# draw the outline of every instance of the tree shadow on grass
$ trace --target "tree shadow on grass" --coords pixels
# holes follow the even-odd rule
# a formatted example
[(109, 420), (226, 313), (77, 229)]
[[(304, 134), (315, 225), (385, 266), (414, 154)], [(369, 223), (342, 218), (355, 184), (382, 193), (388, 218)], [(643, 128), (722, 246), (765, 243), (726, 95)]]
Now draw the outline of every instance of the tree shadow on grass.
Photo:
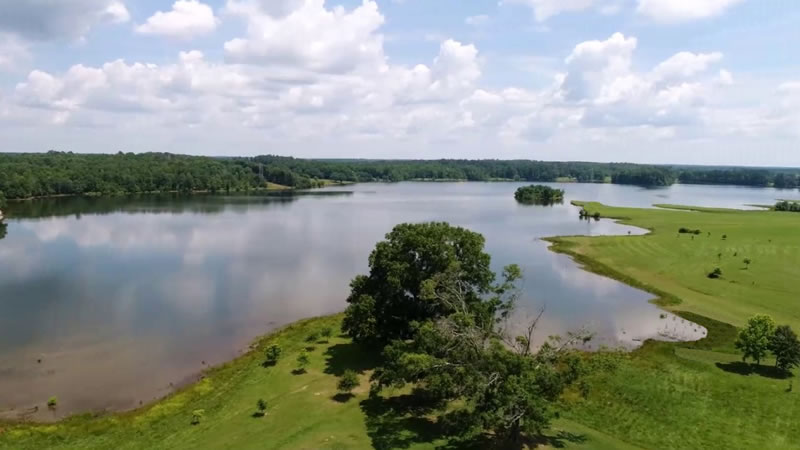
[(429, 443), (445, 437), (442, 427), (436, 422), (425, 416), (432, 411), (431, 405), (427, 404), (417, 396), (409, 395), (403, 395), (385, 398), (379, 395), (371, 395), (368, 399), (361, 401), (360, 406), (366, 416), (367, 432), (372, 441), (373, 447), (379, 450), (408, 448), (415, 443)]
[(351, 393), (338, 393), (331, 397), (332, 401), (333, 400), (340, 403), (346, 403), (356, 396), (355, 395)]
[(375, 368), (379, 359), (375, 353), (371, 352), (366, 348), (358, 344), (351, 343), (345, 344), (338, 344), (331, 346), (325, 351), (326, 361), (325, 373), (337, 376), (343, 375), (346, 370), (352, 370), (361, 373)]
[(741, 375), (754, 375), (752, 374), (774, 379), (787, 379), (793, 376), (791, 372), (780, 369), (776, 367), (760, 365), (750, 364), (743, 362), (739, 362), (723, 363), (717, 362), (716, 366), (724, 371)]

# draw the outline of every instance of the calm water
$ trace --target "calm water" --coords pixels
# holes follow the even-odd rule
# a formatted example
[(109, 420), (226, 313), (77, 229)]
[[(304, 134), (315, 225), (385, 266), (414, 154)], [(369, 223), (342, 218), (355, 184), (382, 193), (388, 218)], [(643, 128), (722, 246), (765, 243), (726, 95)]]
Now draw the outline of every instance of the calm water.
[[(277, 326), (306, 317), (342, 311), (351, 277), (367, 270), (367, 257), (374, 244), (397, 223), (443, 220), (484, 233), (496, 269), (513, 262), (522, 265), (525, 275), (522, 315), (547, 305), (541, 337), (585, 326), (599, 334), (593, 345), (633, 345), (641, 339), (657, 336), (667, 320), (659, 318), (660, 311), (648, 302), (648, 294), (581, 270), (567, 257), (549, 252), (540, 236), (640, 233), (608, 221), (579, 221), (577, 208), (566, 204), (550, 207), (519, 207), (512, 196), (519, 183), (403, 183), (399, 184), (365, 184), (317, 191), (314, 195), (287, 197), (158, 196), (120, 199), (59, 199), (12, 205), (6, 235), (0, 247), (0, 415), (17, 416), (39, 405), (38, 419), (53, 418), (43, 405), (52, 394), (59, 397), (58, 415), (87, 410), (134, 407), (166, 393), (208, 365), (220, 363), (242, 351), (253, 338)], [(608, 204), (648, 207), (656, 202), (733, 207), (774, 202), (778, 198), (798, 198), (796, 191), (707, 186), (682, 186), (653, 190), (625, 186), (566, 184), (567, 199), (597, 200)]]

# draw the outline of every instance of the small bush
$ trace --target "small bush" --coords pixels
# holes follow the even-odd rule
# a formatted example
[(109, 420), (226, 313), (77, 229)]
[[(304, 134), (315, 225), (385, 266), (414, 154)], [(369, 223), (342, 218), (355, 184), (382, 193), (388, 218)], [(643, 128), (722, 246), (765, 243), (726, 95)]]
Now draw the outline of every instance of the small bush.
[(358, 377), (355, 371), (351, 370), (346, 370), (341, 377), (337, 385), (337, 389), (344, 394), (350, 394), (352, 390), (359, 386), (359, 382)]
[(53, 396), (48, 399), (47, 404), (48, 408), (53, 409), (55, 409), (56, 408), (58, 404), (58, 400), (57, 397)]
[(717, 279), (722, 277), (722, 270), (718, 267), (711, 272), (706, 276), (711, 279)]
[(193, 410), (192, 415), (191, 424), (194, 425), (198, 425), (201, 421), (205, 413), (204, 409)]
[(306, 373), (306, 367), (310, 364), (310, 360), (309, 355), (306, 351), (302, 351), (298, 356), (296, 361), (298, 366), (295, 373)]
[(679, 233), (684, 234), (690, 234), (697, 235), (701, 234), (701, 230), (697, 229), (690, 229), (685, 227), (681, 227), (680, 229), (679, 227)]
[(268, 365), (275, 365), (278, 361), (282, 353), (282, 350), (280, 346), (276, 344), (272, 344), (266, 349), (265, 354), (266, 359), (265, 364)]
[(254, 414), (255, 417), (262, 417), (266, 415), (267, 408), (267, 404), (265, 400), (261, 399), (257, 400), (256, 405), (257, 410)]
[(331, 338), (333, 334), (333, 328), (331, 327), (326, 327), (321, 330), (321, 335), (323, 338), (327, 340)]
[(320, 336), (318, 332), (313, 332), (306, 338), (306, 342), (316, 342), (319, 340)]

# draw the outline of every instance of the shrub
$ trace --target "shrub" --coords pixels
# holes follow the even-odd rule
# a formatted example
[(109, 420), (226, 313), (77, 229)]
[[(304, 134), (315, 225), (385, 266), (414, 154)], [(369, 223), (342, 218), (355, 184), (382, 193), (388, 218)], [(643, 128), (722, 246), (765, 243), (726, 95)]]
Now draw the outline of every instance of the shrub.
[(257, 400), (256, 405), (257, 410), (254, 414), (254, 416), (258, 417), (262, 417), (266, 415), (267, 408), (267, 404), (265, 400), (261, 399)]
[(711, 279), (717, 279), (722, 277), (722, 272), (720, 268), (718, 267), (711, 272), (706, 276)]
[(310, 363), (310, 359), (308, 354), (305, 350), (298, 355), (296, 362), (298, 366), (297, 373), (306, 373), (306, 368)]
[(194, 425), (198, 425), (201, 421), (205, 413), (204, 409), (193, 410), (192, 415), (191, 424)]
[(48, 399), (47, 404), (48, 408), (53, 409), (55, 409), (56, 408), (58, 404), (58, 400), (56, 396), (53, 396)]
[(276, 344), (272, 344), (266, 349), (265, 353), (266, 361), (265, 360), (266, 365), (275, 365), (278, 361), (282, 353), (282, 348)]
[(333, 334), (333, 328), (331, 327), (326, 327), (321, 330), (321, 335), (323, 338), (327, 340), (331, 338)]
[(341, 377), (337, 385), (337, 389), (344, 394), (350, 394), (359, 384), (358, 375), (352, 370), (346, 370)]
[(318, 332), (313, 332), (306, 338), (306, 342), (315, 342), (319, 340), (320, 336)]
[(681, 227), (680, 229), (679, 227), (679, 233), (684, 234), (692, 234), (697, 235), (701, 234), (701, 230), (697, 229), (690, 229), (685, 227)]

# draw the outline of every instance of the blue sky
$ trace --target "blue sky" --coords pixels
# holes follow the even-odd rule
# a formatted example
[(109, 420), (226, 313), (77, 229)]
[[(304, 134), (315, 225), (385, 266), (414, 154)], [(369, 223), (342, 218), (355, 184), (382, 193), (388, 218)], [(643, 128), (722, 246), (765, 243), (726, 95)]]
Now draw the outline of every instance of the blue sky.
[(501, 158), (800, 166), (800, 49), (800, 4), (786, 0), (369, 0), (180, 0), (176, 2), (119, 0), (25, 1), (0, 0), (0, 151), (68, 150), (77, 152), (160, 151), (214, 155), (282, 154), (303, 157), (429, 158)]

